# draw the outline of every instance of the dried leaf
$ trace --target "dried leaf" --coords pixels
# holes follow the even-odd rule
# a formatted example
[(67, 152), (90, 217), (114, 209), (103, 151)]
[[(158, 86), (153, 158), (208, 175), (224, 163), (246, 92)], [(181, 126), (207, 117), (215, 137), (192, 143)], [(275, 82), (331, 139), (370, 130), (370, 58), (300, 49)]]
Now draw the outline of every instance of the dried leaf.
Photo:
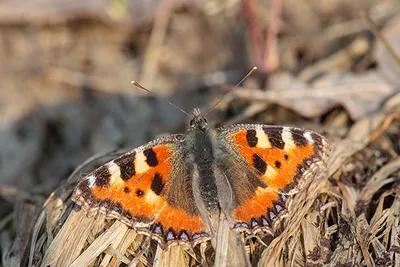
[[(347, 78), (347, 82), (341, 82), (340, 85), (332, 85), (315, 88), (303, 89), (298, 88), (294, 89), (286, 89), (278, 91), (265, 91), (243, 88), (234, 92), (238, 98), (253, 101), (261, 101), (269, 103), (275, 103), (287, 108), (293, 110), (303, 116), (311, 118), (320, 116), (327, 112), (334, 107), (339, 105), (344, 107), (348, 112), (353, 121), (359, 119), (380, 109), (382, 102), (395, 93), (396, 89), (392, 86), (377, 76), (373, 74), (361, 77)], [(340, 79), (345, 79), (337, 76), (336, 82)]]

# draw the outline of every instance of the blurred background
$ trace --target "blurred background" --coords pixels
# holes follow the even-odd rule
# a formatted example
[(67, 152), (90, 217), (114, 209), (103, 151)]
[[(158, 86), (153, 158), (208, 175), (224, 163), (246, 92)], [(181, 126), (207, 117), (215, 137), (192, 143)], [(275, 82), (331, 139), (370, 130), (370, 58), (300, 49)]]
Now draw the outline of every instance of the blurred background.
[(1, 0), (0, 8), (0, 218), (1, 242), (7, 245), (13, 239), (17, 226), (12, 226), (19, 210), (32, 215), (54, 189), (63, 184), (74, 169), (92, 155), (121, 148), (126, 149), (133, 148), (164, 134), (185, 131), (188, 119), (184, 114), (131, 84), (132, 79), (190, 113), (195, 106), (206, 110), (244, 77), (254, 65), (259, 68), (212, 112), (209, 119), (220, 125), (232, 123), (255, 123), (282, 124), (312, 129), (326, 135), (334, 142), (344, 137), (354, 122), (380, 111), (384, 103), (399, 92), (400, 72), (396, 62), (373, 31), (374, 24), (396, 53), (400, 55), (400, 2), (396, 0), (327, 0), (323, 1), (301, 0), (103, 0), (49, 0), (13, 1)]

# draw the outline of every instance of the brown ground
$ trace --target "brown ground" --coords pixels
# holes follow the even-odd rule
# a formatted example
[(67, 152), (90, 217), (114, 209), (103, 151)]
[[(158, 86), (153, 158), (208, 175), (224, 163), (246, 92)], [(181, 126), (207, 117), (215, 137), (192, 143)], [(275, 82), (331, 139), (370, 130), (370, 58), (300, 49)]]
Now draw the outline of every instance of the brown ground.
[[(216, 251), (209, 243), (189, 251), (178, 246), (165, 253), (152, 242), (142, 245), (142, 237), (119, 222), (89, 219), (79, 212), (72, 211), (71, 191), (79, 178), (109, 157), (88, 165), (67, 180), (74, 169), (93, 155), (121, 148), (130, 149), (153, 139), (161, 134), (183, 132), (186, 126), (185, 116), (171, 106), (130, 85), (132, 78), (187, 111), (197, 106), (206, 109), (256, 65), (258, 70), (221, 103), (209, 117), (220, 124), (251, 123), (283, 124), (311, 129), (325, 135), (334, 146), (327, 170), (319, 175), (319, 183), (312, 183), (295, 197), (289, 211), (290, 217), (284, 222), (281, 234), (274, 239), (262, 235), (245, 238), (245, 254), (234, 254), (237, 248), (229, 246), (228, 256), (218, 264), (275, 266), (400, 266), (400, 62), (400, 22), (400, 4), (398, 0), (346, 0), (312, 1), (301, 0), (241, 1), (145, 1), (113, 0), (69, 1), (34, 0), (30, 1), (1, 1), (0, 6), (0, 184), (0, 252), (2, 266), (10, 266), (47, 264), (54, 266), (110, 265), (167, 266), (210, 266), (215, 260)], [(391, 55), (377, 35), (382, 35), (394, 51)], [(361, 14), (364, 10), (376, 24), (378, 31)]]

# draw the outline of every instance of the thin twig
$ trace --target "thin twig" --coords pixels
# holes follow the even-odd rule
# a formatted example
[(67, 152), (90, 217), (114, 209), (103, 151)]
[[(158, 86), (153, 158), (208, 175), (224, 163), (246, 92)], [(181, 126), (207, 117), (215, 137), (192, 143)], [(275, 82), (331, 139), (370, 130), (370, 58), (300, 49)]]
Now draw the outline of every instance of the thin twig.
[(374, 21), (369, 14), (364, 11), (361, 11), (360, 14), (361, 17), (368, 22), (370, 26), (372, 31), (377, 38), (382, 42), (386, 49), (389, 53), (400, 71), (400, 58), (396, 53), (392, 47), (383, 35)]
[(153, 84), (156, 79), (157, 74), (159, 65), (159, 60), (161, 56), (162, 48), (166, 35), (168, 24), (175, 2), (174, 0), (168, 0), (163, 2), (159, 7), (154, 19), (153, 27), (149, 42), (145, 53), (143, 65), (141, 72), (140, 81), (147, 85), (149, 88), (153, 88)]
[(266, 39), (265, 44), (264, 56), (263, 61), (264, 59), (264, 65), (266, 69), (267, 73), (271, 71), (275, 66), (274, 66), (277, 59), (277, 36), (279, 32), (280, 26), (280, 19), (283, 2), (282, 0), (273, 0), (272, 5), (270, 17), (270, 21), (269, 25)]
[(262, 31), (257, 19), (254, 8), (254, 1), (252, 0), (243, 0), (242, 3), (242, 7), (245, 17), (247, 21), (248, 27), (250, 31), (250, 37), (252, 41), (252, 45), (253, 49), (256, 59), (257, 64), (262, 72), (266, 71), (265, 70), (264, 62), (263, 58), (264, 58), (262, 47), (263, 40), (262, 39)]

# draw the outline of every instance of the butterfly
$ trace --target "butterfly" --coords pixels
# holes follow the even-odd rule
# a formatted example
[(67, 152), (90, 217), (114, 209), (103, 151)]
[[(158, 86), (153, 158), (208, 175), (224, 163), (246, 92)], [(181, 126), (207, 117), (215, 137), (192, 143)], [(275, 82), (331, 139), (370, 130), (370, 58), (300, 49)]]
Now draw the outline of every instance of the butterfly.
[(297, 190), (298, 186), (320, 169), (326, 165), (329, 149), (329, 143), (324, 137), (314, 132), (295, 128), (257, 124), (246, 124), (232, 125), (211, 129), (206, 118), (202, 116), (199, 109), (194, 109), (187, 132), (183, 134), (175, 134), (162, 137), (130, 151), (101, 166), (83, 178), (73, 191), (72, 200), (90, 216), (100, 213), (109, 218), (117, 219), (133, 228), (139, 233), (145, 234), (156, 240), (165, 249), (180, 244), (192, 246), (211, 239), (212, 233), (207, 214), (220, 211), (224, 213), (232, 229), (242, 232), (253, 233), (263, 231), (273, 235), (277, 223), (288, 214), (286, 208), (288, 196)]

